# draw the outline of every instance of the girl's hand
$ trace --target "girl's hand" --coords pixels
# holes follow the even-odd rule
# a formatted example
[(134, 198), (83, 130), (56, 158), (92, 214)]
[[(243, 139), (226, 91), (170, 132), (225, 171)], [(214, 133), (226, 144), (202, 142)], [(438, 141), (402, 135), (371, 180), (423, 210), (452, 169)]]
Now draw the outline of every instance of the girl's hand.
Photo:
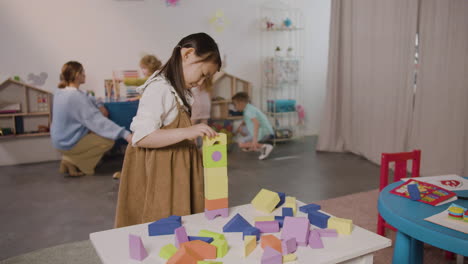
[(217, 136), (217, 134), (212, 128), (205, 124), (201, 123), (201, 124), (194, 125), (185, 129), (187, 129), (187, 139), (195, 139), (200, 136), (203, 137), (203, 136), (207, 136), (210, 138)]

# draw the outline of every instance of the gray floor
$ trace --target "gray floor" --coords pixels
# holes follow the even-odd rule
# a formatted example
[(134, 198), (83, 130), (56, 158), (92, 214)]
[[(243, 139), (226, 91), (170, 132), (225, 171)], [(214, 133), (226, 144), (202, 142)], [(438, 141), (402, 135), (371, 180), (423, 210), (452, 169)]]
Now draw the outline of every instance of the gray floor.
[[(65, 243), (89, 239), (89, 233), (112, 228), (118, 187), (118, 181), (112, 179), (111, 174), (121, 168), (122, 156), (107, 157), (94, 176), (75, 178), (66, 178), (58, 173), (58, 162), (53, 162), (25, 165), (0, 167), (0, 260), (35, 250)], [(235, 148), (230, 152), (228, 160), (230, 192), (229, 198), (231, 206), (248, 203), (261, 188), (284, 192), (304, 202), (311, 202), (377, 188), (379, 180), (379, 167), (353, 154), (315, 153), (316, 137), (308, 137), (304, 140), (278, 145), (268, 160), (258, 161), (256, 153), (244, 153)]]

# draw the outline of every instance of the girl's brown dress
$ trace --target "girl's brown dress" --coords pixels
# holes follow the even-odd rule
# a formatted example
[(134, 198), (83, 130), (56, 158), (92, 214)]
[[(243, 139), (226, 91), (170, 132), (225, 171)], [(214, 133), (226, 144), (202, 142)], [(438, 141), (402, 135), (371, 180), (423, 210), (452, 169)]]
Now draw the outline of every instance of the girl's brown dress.
[[(134, 147), (129, 144), (126, 150), (120, 183), (116, 213), (115, 228), (155, 221), (173, 215), (180, 216), (203, 212), (204, 208), (204, 185), (202, 161), (201, 154), (192, 140), (185, 140), (166, 147), (153, 149), (147, 148)], [(176, 99), (179, 114), (174, 121), (161, 129), (185, 128), (191, 126), (190, 116)]]

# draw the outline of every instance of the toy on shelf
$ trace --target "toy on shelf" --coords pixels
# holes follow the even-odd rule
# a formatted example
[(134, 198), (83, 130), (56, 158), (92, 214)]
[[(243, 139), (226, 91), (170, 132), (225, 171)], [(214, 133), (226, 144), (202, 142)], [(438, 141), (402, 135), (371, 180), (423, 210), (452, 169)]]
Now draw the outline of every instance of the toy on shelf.
[(209, 219), (213, 219), (217, 216), (228, 217), (228, 186), (227, 163), (227, 139), (226, 134), (221, 133), (216, 137), (211, 139), (204, 136), (202, 149), (203, 151), (204, 179), (205, 185), (205, 216)]

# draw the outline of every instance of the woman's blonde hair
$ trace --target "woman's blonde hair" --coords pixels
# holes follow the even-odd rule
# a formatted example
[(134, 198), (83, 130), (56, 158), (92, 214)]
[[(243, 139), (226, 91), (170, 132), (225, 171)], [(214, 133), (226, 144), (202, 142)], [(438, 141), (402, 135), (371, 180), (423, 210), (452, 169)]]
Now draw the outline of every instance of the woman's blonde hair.
[(158, 59), (153, 55), (146, 55), (142, 57), (140, 61), (140, 66), (142, 66), (146, 67), (149, 71), (148, 75), (151, 75), (160, 68), (162, 64), (160, 60)]
[(69, 61), (62, 66), (60, 77), (60, 81), (58, 85), (58, 88), (63, 88), (67, 87), (70, 83), (74, 82), (78, 74), (83, 72), (83, 68), (82, 64), (76, 61)]

